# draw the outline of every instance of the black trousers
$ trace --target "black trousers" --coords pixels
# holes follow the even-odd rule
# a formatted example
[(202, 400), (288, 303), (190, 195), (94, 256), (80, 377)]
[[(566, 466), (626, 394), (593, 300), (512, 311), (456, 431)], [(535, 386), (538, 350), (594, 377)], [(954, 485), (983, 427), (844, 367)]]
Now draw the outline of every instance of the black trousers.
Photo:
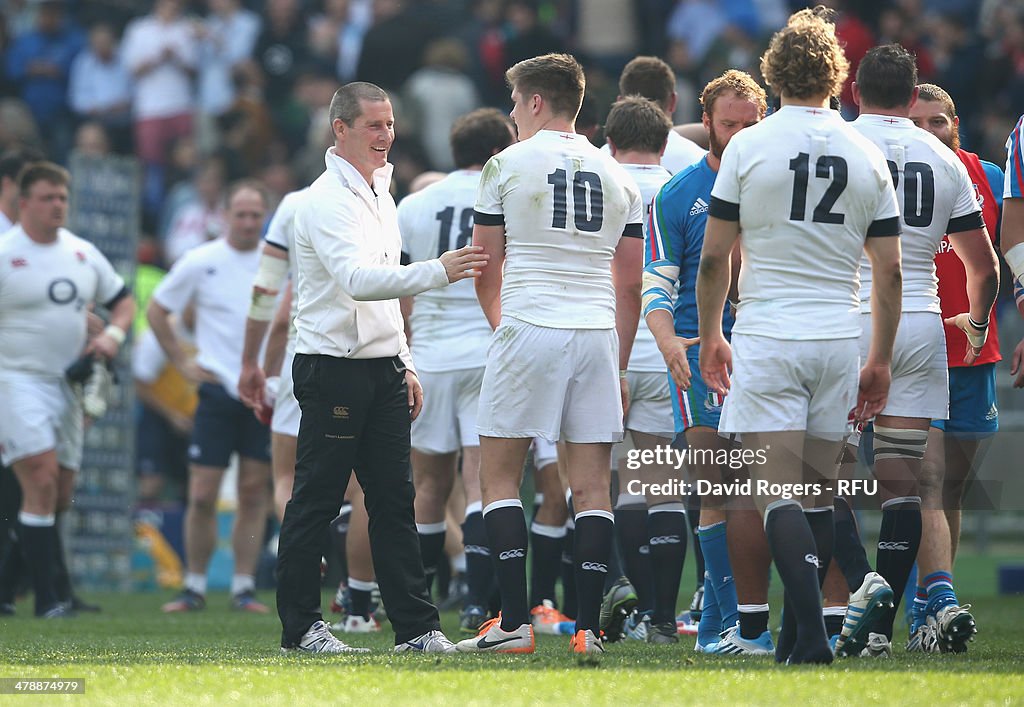
[(296, 471), (292, 497), (286, 508), (279, 537), (277, 607), (283, 628), (282, 645), (290, 648), (320, 618), (320, 562), (330, 521), (337, 516), (352, 470), (365, 494), (372, 557), (382, 600), (396, 634), (396, 645), (440, 627), (437, 609), (429, 600), (415, 523), (410, 465), (410, 417), (404, 366), (398, 358), (344, 359), (321, 355), (296, 354), (293, 365), (294, 390), (302, 413), (297, 443)]

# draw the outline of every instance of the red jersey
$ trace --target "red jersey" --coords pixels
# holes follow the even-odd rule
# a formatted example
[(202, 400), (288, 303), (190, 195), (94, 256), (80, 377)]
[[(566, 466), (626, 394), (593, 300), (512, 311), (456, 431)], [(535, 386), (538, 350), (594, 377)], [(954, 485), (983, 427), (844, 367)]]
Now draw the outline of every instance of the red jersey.
[[(947, 236), (943, 236), (935, 260), (939, 299), (943, 318), (948, 318), (969, 310), (966, 273), (963, 263), (953, 251)], [(994, 242), (999, 218), (999, 206), (982, 165), (977, 155), (960, 149), (957, 153), (971, 177), (989, 236)], [(968, 345), (966, 335), (956, 327), (945, 325), (947, 359), (949, 368), (965, 366), (963, 359)], [(1001, 361), (994, 305), (991, 312), (988, 338), (975, 365)]]

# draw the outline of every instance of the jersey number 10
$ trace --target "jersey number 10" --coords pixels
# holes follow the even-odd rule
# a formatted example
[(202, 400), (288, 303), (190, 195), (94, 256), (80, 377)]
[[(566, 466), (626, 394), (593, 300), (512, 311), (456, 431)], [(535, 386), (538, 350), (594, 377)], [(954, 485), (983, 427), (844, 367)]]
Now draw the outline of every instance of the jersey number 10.
[[(585, 232), (598, 232), (603, 224), (603, 194), (600, 176), (596, 173), (588, 171), (578, 171), (573, 175), (572, 184), (574, 223), (576, 229)], [(567, 196), (568, 188), (567, 173), (565, 169), (557, 169), (547, 176), (547, 183), (553, 186), (553, 204), (552, 229), (567, 229)]]

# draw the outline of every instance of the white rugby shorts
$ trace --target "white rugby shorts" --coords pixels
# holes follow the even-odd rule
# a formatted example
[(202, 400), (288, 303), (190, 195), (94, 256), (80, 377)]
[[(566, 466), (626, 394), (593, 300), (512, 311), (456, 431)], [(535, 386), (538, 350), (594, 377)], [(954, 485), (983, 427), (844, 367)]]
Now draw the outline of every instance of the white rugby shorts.
[(641, 372), (627, 371), (627, 379), (630, 395), (630, 405), (625, 421), (625, 429), (670, 439), (674, 437), (674, 421), (667, 372)]
[(477, 433), (477, 415), (484, 369), (482, 367), (455, 371), (437, 372), (419, 371), (418, 376), (424, 392), (423, 408), (411, 427), (411, 447), (419, 451), (430, 454), (444, 454), (458, 451), (461, 447), (479, 447), (479, 437)]
[(0, 459), (5, 465), (55, 449), (60, 467), (76, 471), (81, 467), (84, 437), (84, 424), (82, 406), (67, 380), (9, 376), (0, 379), (0, 399), (4, 404), (6, 413), (0, 416)]
[(544, 468), (552, 464), (556, 464), (558, 460), (557, 453), (557, 444), (539, 437), (534, 439), (532, 447), (533, 451), (535, 468), (539, 470)]
[(733, 363), (731, 386), (722, 409), (719, 432), (727, 434), (805, 430), (808, 435), (826, 440), (841, 441), (846, 434), (849, 412), (855, 405), (859, 379), (859, 339), (811, 340), (783, 340), (734, 332), (732, 337)]
[(540, 437), (549, 441), (562, 440), (573, 443), (616, 443), (622, 440), (622, 410), (618, 372), (618, 341), (615, 329), (559, 329), (536, 326), (511, 317), (503, 317), (489, 344), (479, 406), (478, 429), (480, 436), (509, 438)]
[[(886, 406), (881, 413), (885, 415), (934, 419), (947, 419), (949, 406), (948, 373), (945, 338), (941, 315), (930, 312), (908, 312), (901, 315), (893, 350), (892, 379)], [(862, 335), (860, 341), (861, 361), (866, 360), (871, 340), (871, 314), (861, 314)]]
[(301, 416), (301, 411), (294, 393), (292, 370), (294, 355), (293, 341), (288, 343), (281, 369), (279, 385), (271, 420), (271, 432), (297, 438)]

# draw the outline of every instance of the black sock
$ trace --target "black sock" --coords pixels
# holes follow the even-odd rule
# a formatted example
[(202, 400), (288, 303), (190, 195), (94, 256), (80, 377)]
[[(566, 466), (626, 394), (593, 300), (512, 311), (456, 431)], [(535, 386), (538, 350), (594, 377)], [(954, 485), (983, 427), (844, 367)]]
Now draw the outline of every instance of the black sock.
[(65, 602), (70, 602), (72, 599), (72, 589), (61, 534), (61, 517), (58, 515), (55, 525), (55, 546), (53, 574), (54, 588), (58, 601)]
[(832, 655), (828, 645), (821, 610), (821, 596), (818, 578), (818, 563), (815, 539), (802, 508), (795, 502), (778, 501), (769, 505), (765, 519), (765, 533), (777, 569), (784, 585), (786, 601), (783, 614), (793, 617), (797, 634), (788, 660), (793, 663), (816, 662), (831, 662)]
[(566, 525), (566, 534), (562, 545), (561, 564), (561, 572), (563, 599), (561, 610), (563, 614), (571, 619), (575, 619), (578, 609), (574, 561), (573, 563), (574, 553), (575, 534), (574, 525), (571, 520)]
[(494, 570), (490, 555), (482, 513), (477, 507), (472, 510), (468, 509), (462, 526), (464, 549), (466, 556), (466, 575), (467, 589), (466, 606), (472, 605), (487, 608), (494, 585)]
[(444, 556), (445, 530), (445, 523), (442, 521), (438, 523), (426, 524), (417, 523), (416, 526), (428, 592), (433, 596), (433, 589), (439, 566), (442, 561), (447, 561)]
[(805, 515), (814, 538), (819, 566), (818, 573), (819, 589), (823, 586), (824, 580), (833, 555), (834, 537), (833, 508), (831, 506), (824, 509), (817, 509), (810, 511), (805, 511)]
[(893, 622), (921, 543), (922, 529), (921, 503), (919, 497), (902, 497), (892, 499), (882, 504), (882, 518), (876, 556), (876, 571), (886, 579), (893, 591), (893, 609), (884, 612), (875, 625), (876, 631), (884, 633), (891, 640), (893, 628)]
[(862, 584), (866, 575), (871, 570), (852, 509), (845, 498), (837, 496), (834, 500), (834, 557), (847, 582), (850, 592), (855, 592)]
[(538, 606), (546, 599), (557, 605), (555, 587), (561, 568), (562, 546), (564, 542), (566, 531), (564, 526), (553, 527), (533, 522), (530, 529), (530, 606)]
[(614, 541), (614, 534), (609, 550), (607, 562), (607, 571), (605, 579), (604, 592), (607, 593), (618, 578), (626, 576), (618, 546)]
[(739, 630), (741, 637), (750, 640), (757, 640), (764, 632), (768, 630), (769, 610), (767, 605), (757, 605), (757, 610), (745, 610), (756, 605), (738, 605)]
[(614, 539), (614, 521), (611, 513), (604, 511), (588, 511), (576, 516), (575, 521), (576, 528), (575, 533), (574, 562), (578, 602), (576, 621), (576, 631), (591, 629), (596, 634), (600, 633), (599, 618), (606, 577), (609, 573), (609, 559)]
[(530, 620), (526, 586), (526, 560), (528, 536), (523, 508), (519, 499), (507, 499), (491, 503), (484, 511), (484, 520), (493, 564), (501, 597), (502, 630), (513, 631)]
[(640, 504), (618, 507), (614, 511), (616, 535), (625, 567), (625, 573), (634, 587), (638, 598), (638, 610), (643, 611), (651, 610), (653, 606), (653, 591), (652, 562), (649, 553), (649, 541), (647, 510), (646, 504), (641, 496)]
[(328, 558), (328, 566), (333, 560), (338, 566), (340, 578), (347, 580), (348, 576), (347, 559), (347, 536), (351, 515), (351, 504), (347, 503), (342, 506), (341, 513), (331, 522), (329, 535), (330, 541), (329, 546), (332, 556)]
[(700, 515), (701, 501), (700, 496), (696, 494), (692, 494), (686, 498), (686, 505), (690, 531), (693, 537), (693, 555), (695, 563), (696, 588), (704, 587), (704, 576), (706, 571), (703, 553), (700, 545), (698, 532)]
[(688, 532), (687, 519), (681, 504), (672, 503), (656, 506), (647, 514), (647, 525), (649, 534), (650, 564), (653, 570), (654, 597), (652, 623), (661, 624), (675, 621), (677, 600), (686, 553)]
[(790, 658), (797, 636), (796, 616), (791, 607), (788, 593), (784, 592), (783, 599), (783, 609), (780, 622), (780, 628), (775, 653), (775, 662), (784, 663)]
[(0, 560), (0, 603), (14, 603), (18, 584), (22, 577), (25, 570), (24, 560), (17, 534), (16, 527), (11, 527), (9, 536), (4, 546), (3, 556)]
[(40, 615), (54, 607), (57, 601), (53, 580), (53, 560), (56, 542), (56, 529), (54, 525), (39, 526), (35, 525), (26, 525), (19, 519), (18, 534), (23, 557), (31, 575), (35, 600), (35, 614)]
[(351, 605), (351, 615), (355, 616), (359, 616), (365, 619), (369, 618), (373, 587), (373, 582), (366, 582), (349, 578), (348, 586)]

